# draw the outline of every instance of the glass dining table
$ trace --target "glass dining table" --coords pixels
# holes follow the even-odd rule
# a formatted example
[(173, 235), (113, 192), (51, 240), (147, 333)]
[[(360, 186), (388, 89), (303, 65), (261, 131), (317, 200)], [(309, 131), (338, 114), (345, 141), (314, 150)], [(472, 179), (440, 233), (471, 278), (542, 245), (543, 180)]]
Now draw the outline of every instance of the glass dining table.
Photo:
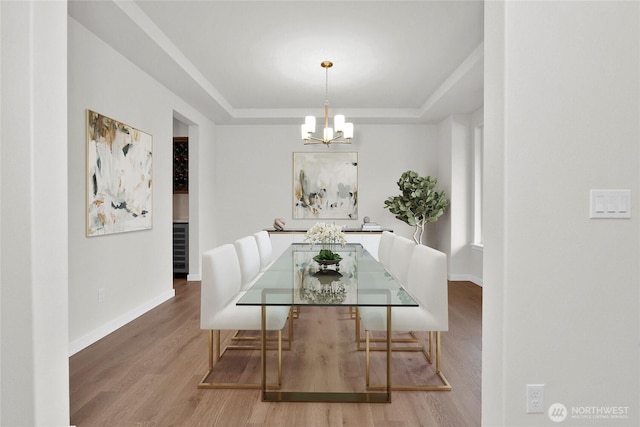
[[(238, 301), (237, 305), (260, 306), (262, 315), (261, 346), (261, 389), (263, 401), (274, 401), (384, 403), (391, 403), (391, 311), (393, 307), (418, 306), (417, 302), (412, 297), (361, 244), (347, 244), (336, 251), (342, 258), (337, 264), (323, 265), (314, 260), (319, 251), (318, 246), (294, 243), (286, 249)], [(266, 382), (266, 317), (269, 306), (311, 307), (315, 306), (374, 307), (386, 308), (386, 386), (381, 390), (372, 390), (341, 392), (337, 391), (285, 391), (268, 389)]]

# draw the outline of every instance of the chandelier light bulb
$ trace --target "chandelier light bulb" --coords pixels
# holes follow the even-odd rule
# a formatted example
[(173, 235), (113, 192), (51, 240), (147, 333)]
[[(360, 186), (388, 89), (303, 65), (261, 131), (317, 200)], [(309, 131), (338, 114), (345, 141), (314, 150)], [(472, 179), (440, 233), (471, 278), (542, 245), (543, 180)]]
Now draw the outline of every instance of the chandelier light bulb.
[(334, 127), (336, 131), (336, 132), (340, 132), (344, 131), (345, 120), (345, 116), (343, 115), (336, 115), (334, 118)]
[(343, 133), (343, 137), (348, 140), (352, 139), (353, 138), (353, 134), (354, 128), (353, 123), (345, 123), (344, 126)]
[(312, 134), (315, 133), (316, 127), (316, 118), (313, 116), (306, 116), (305, 119), (305, 125), (307, 132)]
[(333, 129), (331, 128), (324, 128), (324, 140), (329, 141), (332, 139), (333, 139)]

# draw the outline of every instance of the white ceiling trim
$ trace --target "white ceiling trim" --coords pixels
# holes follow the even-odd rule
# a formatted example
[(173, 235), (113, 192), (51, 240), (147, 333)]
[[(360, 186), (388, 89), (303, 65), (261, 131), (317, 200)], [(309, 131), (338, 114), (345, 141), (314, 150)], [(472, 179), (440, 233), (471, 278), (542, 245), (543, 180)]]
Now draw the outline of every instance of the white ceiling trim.
[(484, 44), (482, 41), (474, 50), (456, 69), (438, 88), (427, 100), (419, 110), (419, 116), (422, 117), (426, 115), (431, 108), (432, 108), (474, 68), (478, 64), (483, 61), (484, 55)]
[[(310, 114), (308, 109), (235, 109), (206, 78), (197, 68), (150, 18), (147, 14), (143, 11), (133, 2), (116, 0), (114, 3), (156, 44), (196, 83), (222, 108), (234, 119), (256, 120), (259, 122), (264, 120), (283, 119), (291, 124), (291, 118), (300, 121), (305, 116)], [(425, 105), (420, 109), (341, 109), (341, 113), (350, 118), (395, 120), (400, 119), (414, 121), (425, 115), (428, 104), (432, 105), (445, 94), (445, 90), (437, 93), (437, 97), (431, 96)], [(450, 78), (439, 88), (449, 89), (461, 77), (457, 74), (455, 81)], [(324, 110), (319, 108), (310, 113), (317, 116), (324, 116)], [(465, 63), (469, 62), (469, 57), (456, 71), (464, 68)]]
[[(166, 87), (218, 124), (299, 124), (303, 117), (310, 114), (320, 117), (324, 115), (321, 101), (314, 108), (288, 107), (284, 102), (265, 108), (236, 108), (195, 64), (186, 55), (168, 35), (159, 22), (154, 21), (140, 5), (132, 1), (113, 0), (106, 2), (70, 2), (69, 14)], [(412, 123), (421, 124), (436, 123), (452, 113), (467, 113), (482, 106), (482, 84), (483, 42), (475, 48), (435, 89), (421, 106), (374, 107), (375, 99), (358, 107), (358, 100), (350, 109), (338, 104), (329, 112), (344, 114), (355, 123)], [(384, 99), (389, 96), (388, 87), (396, 87), (393, 82), (386, 84), (380, 75), (379, 82), (362, 87), (371, 94), (376, 93), (376, 86), (381, 88), (378, 98)], [(287, 90), (287, 84), (278, 86), (280, 91), (290, 91), (283, 99), (291, 103), (292, 95), (301, 91), (301, 86), (292, 80)], [(394, 82), (403, 81), (402, 67), (394, 67), (382, 75), (395, 78)], [(410, 88), (422, 85), (414, 72), (413, 80), (407, 80), (405, 86)], [(123, 18), (127, 21), (120, 21), (120, 31), (114, 32), (108, 22)], [(227, 84), (243, 84), (235, 81), (227, 79)], [(295, 39), (298, 35), (294, 32), (290, 37)], [(449, 3), (441, 2), (442, 8)], [(257, 95), (264, 96), (268, 91)]]
[[(431, 95), (423, 105), (417, 109), (353, 109), (341, 108), (340, 113), (350, 118), (391, 119), (406, 119), (411, 120), (422, 119), (454, 88), (477, 66), (482, 63), (484, 56), (484, 44), (482, 41), (472, 52), (436, 90)], [(300, 119), (306, 115), (310, 114), (308, 109), (234, 109), (233, 117), (237, 119), (256, 119), (260, 118), (283, 119), (296, 118)], [(325, 111), (321, 108), (311, 111), (311, 115), (323, 116)]]
[[(264, 123), (276, 120), (281, 124), (302, 124), (306, 115), (313, 115), (317, 117), (324, 117), (324, 110), (321, 108), (313, 110), (303, 109), (241, 109), (235, 110), (236, 114), (234, 118), (241, 123)], [(339, 113), (345, 115), (348, 120), (357, 120), (357, 123), (365, 124), (386, 123), (422, 123), (421, 118), (421, 111), (417, 109), (349, 109), (341, 108)], [(332, 116), (332, 110), (328, 112)]]
[(118, 0), (113, 2), (154, 42), (181, 68), (217, 103), (231, 116), (234, 117), (234, 109), (230, 104), (219, 92), (205, 77), (192, 62), (187, 59), (186, 57), (155, 23), (134, 3), (130, 1), (122, 1)]

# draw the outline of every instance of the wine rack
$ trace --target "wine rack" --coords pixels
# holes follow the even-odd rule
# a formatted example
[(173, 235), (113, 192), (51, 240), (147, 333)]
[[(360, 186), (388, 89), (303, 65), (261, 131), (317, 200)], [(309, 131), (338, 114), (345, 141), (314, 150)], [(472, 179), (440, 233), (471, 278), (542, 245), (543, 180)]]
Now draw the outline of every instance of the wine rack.
[(186, 223), (173, 223), (173, 273), (189, 273), (189, 225)]
[(188, 193), (188, 137), (173, 137), (173, 193)]

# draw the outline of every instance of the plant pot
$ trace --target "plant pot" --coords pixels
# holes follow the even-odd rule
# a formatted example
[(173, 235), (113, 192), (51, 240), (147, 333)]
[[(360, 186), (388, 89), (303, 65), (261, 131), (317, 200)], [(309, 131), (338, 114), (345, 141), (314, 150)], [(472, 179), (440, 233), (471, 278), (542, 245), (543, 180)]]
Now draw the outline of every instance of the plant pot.
[(335, 265), (336, 266), (335, 271), (339, 271), (339, 264), (343, 257), (339, 257), (335, 259), (322, 259), (319, 255), (315, 255), (313, 259), (319, 264), (321, 269), (320, 268), (320, 272), (327, 271), (327, 267), (331, 265)]

